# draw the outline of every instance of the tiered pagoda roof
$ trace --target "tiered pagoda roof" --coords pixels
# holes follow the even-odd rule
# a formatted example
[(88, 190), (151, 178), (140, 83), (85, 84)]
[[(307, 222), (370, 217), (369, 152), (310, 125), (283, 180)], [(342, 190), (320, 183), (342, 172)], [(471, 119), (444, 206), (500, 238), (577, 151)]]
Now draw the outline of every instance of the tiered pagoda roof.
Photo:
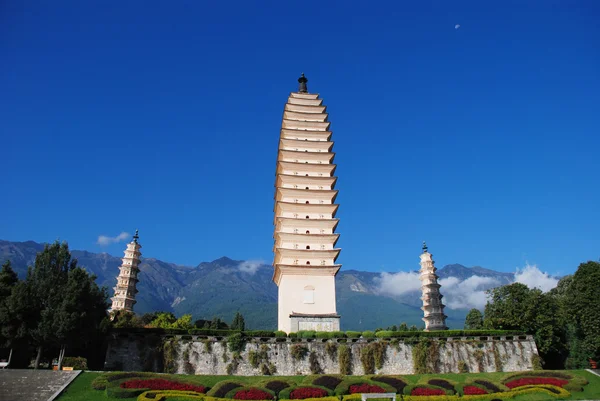
[(138, 241), (138, 230), (136, 230), (132, 240), (127, 246), (122, 259), (122, 265), (119, 267), (120, 271), (117, 280), (117, 284), (114, 288), (115, 294), (111, 299), (112, 303), (111, 311), (122, 310), (133, 312), (133, 308), (136, 302), (135, 296), (138, 292), (136, 287), (138, 280), (137, 276), (139, 272), (139, 266), (141, 254), (140, 250), (141, 246)]
[[(338, 192), (334, 187), (336, 183), (333, 147), (327, 109), (319, 95), (307, 93), (306, 78), (302, 75), (298, 92), (291, 93), (284, 108), (278, 151), (274, 201), (274, 270), (273, 281), (282, 289), (282, 277), (286, 276), (293, 282), (297, 276), (335, 276), (341, 266), (335, 263), (341, 249), (335, 247), (339, 236), (335, 231), (339, 220), (335, 216), (339, 205), (335, 203)], [(290, 302), (294, 310), (289, 311), (289, 316), (311, 315), (336, 316), (334, 280), (330, 282), (325, 296), (320, 286), (321, 295), (317, 295), (319, 300), (327, 298), (326, 312), (315, 313), (318, 307)], [(280, 291), (280, 320), (288, 315), (282, 311), (282, 294)], [(290, 290), (302, 292), (302, 288), (290, 284)], [(333, 302), (328, 301), (333, 296)]]
[(421, 282), (423, 307), (421, 308), (424, 312), (425, 331), (444, 330), (448, 330), (444, 320), (448, 317), (444, 313), (445, 306), (442, 302), (443, 295), (440, 292), (441, 285), (437, 282), (439, 278), (436, 273), (437, 269), (435, 268), (433, 259), (425, 243), (423, 243), (423, 252), (420, 257), (421, 261), (420, 278)]

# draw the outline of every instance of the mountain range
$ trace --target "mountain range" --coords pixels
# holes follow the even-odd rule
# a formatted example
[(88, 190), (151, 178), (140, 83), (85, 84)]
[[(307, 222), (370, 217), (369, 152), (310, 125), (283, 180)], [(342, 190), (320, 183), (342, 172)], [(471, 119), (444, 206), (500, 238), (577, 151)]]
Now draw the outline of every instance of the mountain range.
[[(210, 319), (216, 316), (230, 322), (237, 310), (244, 315), (247, 327), (254, 329), (275, 329), (277, 324), (277, 287), (272, 281), (272, 266), (255, 262), (233, 260), (225, 256), (211, 262), (203, 262), (194, 267), (183, 266), (151, 258), (141, 258), (137, 303), (134, 310), (140, 314), (153, 311), (172, 311), (178, 316), (188, 313), (192, 314), (194, 319)], [(337, 304), (343, 330), (372, 330), (378, 327), (385, 327), (405, 322), (409, 325), (422, 326), (422, 314), (417, 272), (397, 273), (381, 273), (352, 270), (340, 270), (336, 280)], [(446, 308), (448, 326), (452, 328), (462, 328), (469, 306), (458, 301), (448, 302), (447, 296), (464, 292), (457, 284), (469, 282), (476, 284), (465, 287), (480, 292), (492, 287), (514, 282), (514, 275), (478, 267), (468, 267), (458, 264), (450, 264), (438, 270), (442, 285), (447, 278), (446, 304), (455, 306)], [(111, 296), (122, 259), (105, 253), (93, 253), (85, 251), (71, 250), (72, 256), (78, 260), (78, 264), (97, 276), (97, 284), (108, 287)], [(43, 250), (44, 245), (33, 241), (15, 242), (0, 240), (0, 264), (9, 259), (20, 278), (25, 278), (27, 267), (33, 265), (37, 253)], [(440, 290), (444, 295), (444, 284)]]

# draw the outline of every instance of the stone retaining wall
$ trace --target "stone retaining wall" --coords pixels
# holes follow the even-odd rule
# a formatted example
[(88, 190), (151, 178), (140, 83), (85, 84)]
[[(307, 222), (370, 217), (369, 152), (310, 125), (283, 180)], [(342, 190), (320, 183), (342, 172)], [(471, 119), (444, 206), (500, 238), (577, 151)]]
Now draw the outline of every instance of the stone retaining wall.
[[(351, 356), (350, 368), (353, 375), (372, 374), (415, 374), (415, 365), (413, 361), (413, 347), (420, 347), (413, 342), (407, 343), (400, 339), (329, 339), (252, 338), (247, 340), (243, 351), (236, 353), (229, 351), (226, 339), (216, 337), (139, 335), (114, 335), (109, 344), (105, 365), (105, 370), (148, 371), (195, 374), (228, 375), (260, 375), (266, 373), (281, 375), (305, 375), (313, 373), (340, 373), (339, 354), (341, 347), (347, 347)], [(430, 338), (425, 345), (427, 370), (439, 373), (515, 371), (531, 370), (538, 353), (532, 336), (516, 336), (512, 337), (476, 337)], [(366, 373), (363, 364), (373, 343), (378, 343), (383, 356), (381, 367)]]

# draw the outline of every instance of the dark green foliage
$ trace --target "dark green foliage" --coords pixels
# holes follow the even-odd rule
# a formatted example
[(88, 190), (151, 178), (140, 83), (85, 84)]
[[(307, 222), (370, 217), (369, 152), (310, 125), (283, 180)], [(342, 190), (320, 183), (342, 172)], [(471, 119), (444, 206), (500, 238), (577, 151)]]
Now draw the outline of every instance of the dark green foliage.
[(318, 358), (315, 352), (314, 351), (309, 353), (309, 360), (310, 370), (312, 374), (319, 374), (323, 373), (323, 371), (318, 360)]
[(290, 387), (290, 384), (284, 381), (278, 380), (273, 380), (266, 383), (265, 388), (266, 388), (271, 391), (276, 395), (279, 395), (280, 391), (289, 387)]
[(0, 347), (5, 346), (12, 347), (14, 341), (25, 334), (18, 331), (22, 323), (16, 311), (11, 311), (9, 298), (14, 288), (18, 282), (18, 277), (12, 268), (11, 261), (6, 261), (3, 265), (0, 274)]
[(232, 390), (243, 387), (243, 385), (237, 382), (233, 381), (229, 381), (225, 380), (218, 383), (210, 389), (206, 395), (219, 398), (224, 398), (226, 395), (228, 393)]
[(442, 379), (430, 379), (427, 383), (434, 386), (440, 387), (446, 390), (448, 390), (454, 393), (454, 384), (449, 382), (448, 380)]
[(524, 330), (497, 330), (487, 329), (485, 330), (456, 330), (434, 331), (430, 332), (420, 331), (382, 331), (375, 333), (377, 338), (423, 338), (421, 337), (432, 338), (465, 337), (494, 336), (519, 335), (524, 334)]
[(227, 375), (233, 375), (236, 373), (242, 358), (239, 352), (234, 352), (232, 355), (230, 362), (227, 366), (226, 369)]
[(522, 283), (515, 283), (489, 290), (490, 300), (486, 305), (484, 323), (485, 327), (490, 329), (521, 330), (533, 334), (540, 355), (543, 359), (558, 360), (562, 359), (561, 355), (566, 346), (566, 334), (559, 310), (561, 305), (554, 296), (548, 293), (544, 293), (538, 289), (530, 289)]
[(407, 383), (401, 379), (396, 377), (390, 376), (373, 376), (371, 380), (383, 383), (384, 383), (393, 387), (396, 391), (397, 392), (401, 394), (403, 391), (404, 387), (406, 387)]
[(123, 310), (119, 310), (111, 312), (112, 324), (114, 328), (140, 328), (144, 326), (144, 324), (140, 318), (136, 315), (134, 313)]
[(338, 377), (325, 375), (323, 376), (318, 377), (312, 381), (312, 384), (323, 387), (325, 387), (331, 390), (335, 390), (335, 389), (342, 381), (343, 380)]
[(351, 351), (349, 347), (345, 345), (340, 345), (338, 348), (338, 360), (340, 368), (340, 374), (345, 375), (352, 375), (352, 360)]
[(285, 338), (287, 337), (287, 333), (283, 331), (277, 331), (274, 333), (276, 338)]
[(347, 338), (361, 338), (359, 337), (363, 334), (361, 332), (353, 331), (347, 331), (346, 334)]
[(502, 392), (503, 390), (495, 384), (489, 381), (481, 379), (478, 379), (473, 382), (483, 387), (488, 390), (488, 391), (493, 393)]
[(76, 370), (87, 370), (88, 368), (87, 363), (87, 359), (83, 357), (65, 357), (63, 361), (63, 365), (68, 367), (72, 367)]
[(571, 365), (584, 365), (583, 360), (586, 359), (600, 360), (600, 263), (592, 261), (580, 264), (570, 283), (567, 283), (568, 290), (566, 292), (564, 305), (568, 322), (574, 326), (571, 343), (576, 346), (577, 356), (578, 360), (571, 361)]
[(337, 344), (333, 342), (327, 342), (325, 345), (325, 351), (332, 361), (335, 361), (337, 354)]
[(227, 342), (229, 351), (235, 353), (240, 353), (244, 351), (246, 345), (246, 341), (242, 334), (240, 333), (236, 333), (229, 335), (227, 338)]
[(386, 350), (387, 346), (387, 342), (383, 341), (373, 342), (361, 348), (360, 352), (360, 356), (362, 367), (363, 365), (364, 374), (374, 374), (376, 369), (381, 369), (385, 360)]
[(458, 366), (459, 373), (468, 373), (468, 366), (466, 362), (461, 360), (460, 362), (459, 360), (457, 364)]
[(295, 344), (290, 347), (290, 354), (294, 360), (301, 360), (305, 358), (308, 353), (308, 349), (306, 346), (299, 344)]
[(464, 330), (480, 330), (484, 328), (483, 323), (483, 314), (478, 309), (474, 308), (470, 310), (465, 319)]
[(428, 350), (431, 343), (427, 338), (422, 338), (417, 344), (413, 345), (412, 351), (413, 361), (413, 366), (415, 374), (420, 374), (433, 373), (428, 365)]
[(245, 329), (245, 321), (243, 316), (240, 312), (236, 312), (235, 316), (230, 326), (231, 330), (235, 330), (244, 331)]

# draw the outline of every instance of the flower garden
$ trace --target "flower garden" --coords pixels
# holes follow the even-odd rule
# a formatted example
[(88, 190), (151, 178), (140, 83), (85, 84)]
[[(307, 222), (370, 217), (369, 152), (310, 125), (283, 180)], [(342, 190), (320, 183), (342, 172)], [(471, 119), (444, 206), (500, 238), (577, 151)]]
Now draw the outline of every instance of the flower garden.
[[(138, 401), (165, 401), (202, 400), (207, 401), (260, 400), (359, 401), (362, 393), (396, 393), (396, 401), (433, 401), (468, 400), (479, 401), (581, 399), (588, 385), (587, 372), (549, 371), (533, 371), (513, 373), (393, 376), (389, 375), (348, 376), (338, 375), (321, 375), (282, 377), (254, 376), (256, 377), (172, 375), (141, 372), (109, 372), (96, 375), (91, 385), (94, 397), (84, 398), (69, 397), (69, 389), (58, 401), (68, 401), (83, 399), (104, 400), (126, 399)], [(599, 376), (596, 386), (600, 384)]]

